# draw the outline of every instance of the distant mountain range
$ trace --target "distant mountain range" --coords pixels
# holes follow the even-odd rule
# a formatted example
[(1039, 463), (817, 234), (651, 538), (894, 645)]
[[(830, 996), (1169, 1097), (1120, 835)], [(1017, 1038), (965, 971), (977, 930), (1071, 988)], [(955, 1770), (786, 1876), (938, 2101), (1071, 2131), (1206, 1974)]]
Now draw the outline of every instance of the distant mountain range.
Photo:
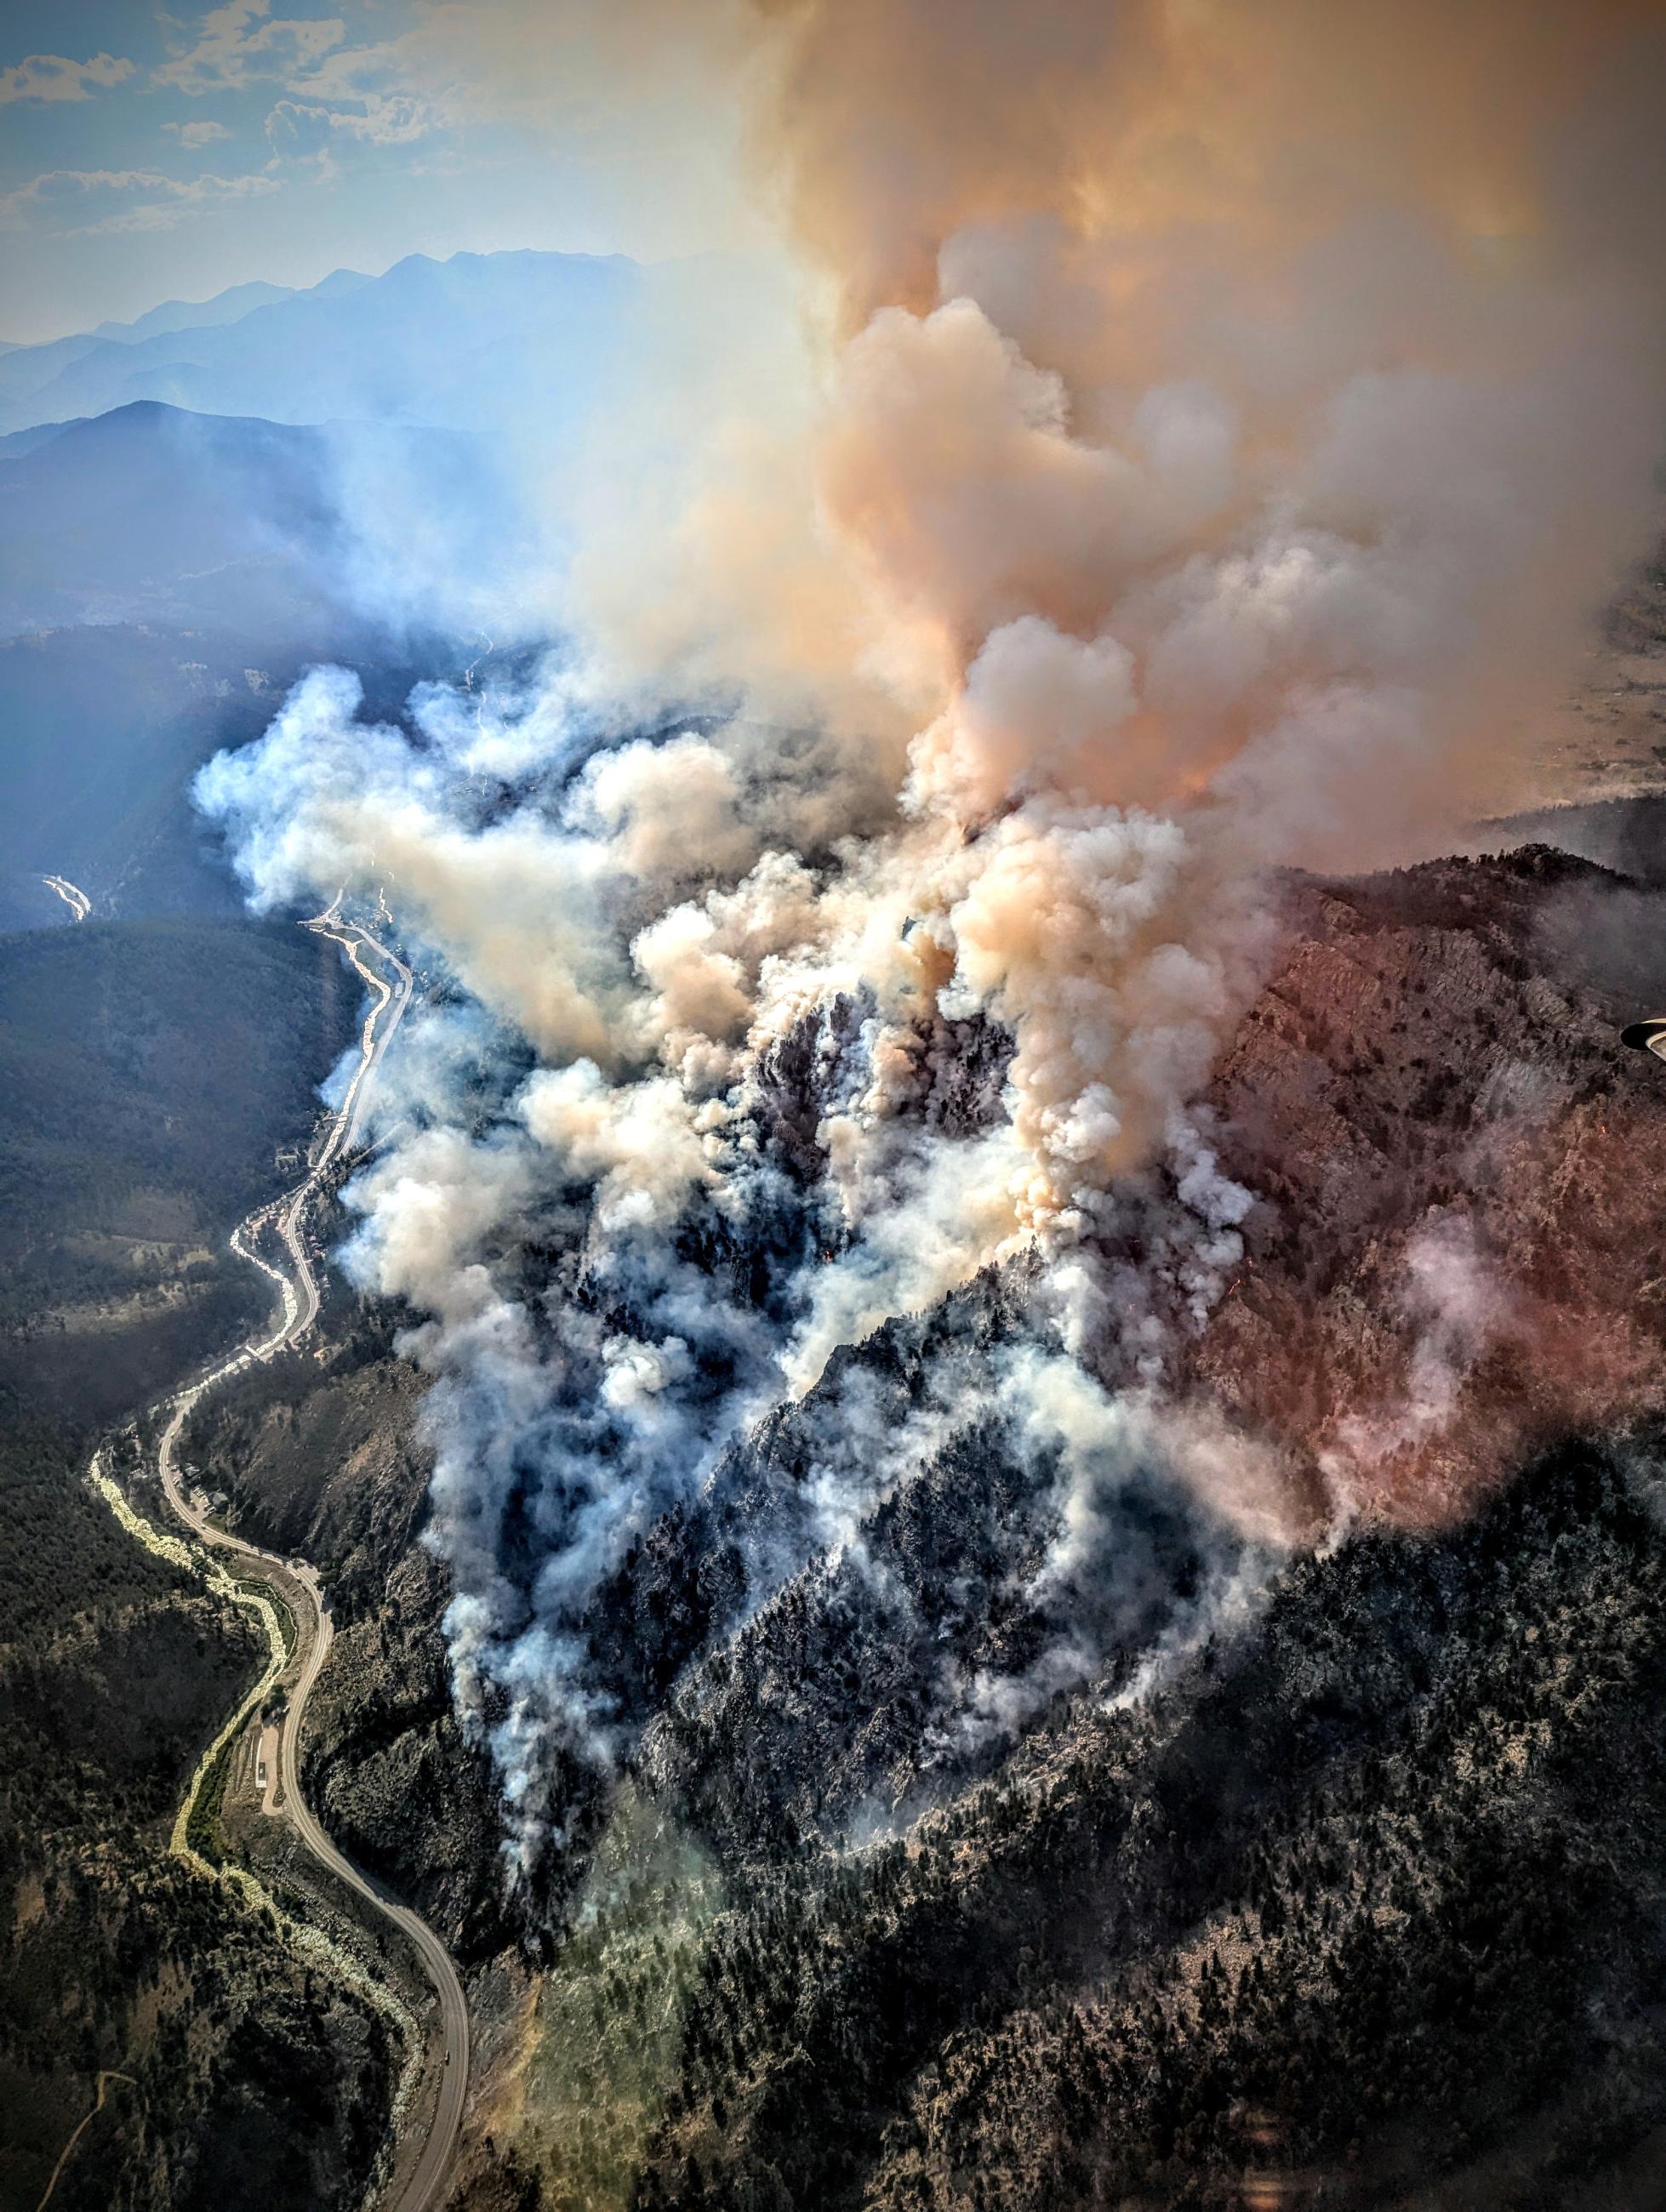
[(301, 667), (325, 659), (351, 662), (385, 711), (396, 711), (410, 682), (478, 660), (488, 631), (504, 651), (538, 645), (557, 628), (564, 530), (575, 472), (608, 471), (591, 428), (608, 405), (657, 441), (652, 466), (673, 466), (699, 392), (721, 375), (724, 351), (781, 325), (779, 307), (740, 264), (708, 260), (647, 269), (627, 259), (527, 252), (408, 258), (375, 277), (344, 269), (302, 291), (258, 282), (39, 345), (0, 349), (0, 927), (62, 920), (64, 910), (40, 879), (59, 872), (82, 886), (100, 914), (135, 915), (222, 902), (230, 891), (204, 860), (184, 790), (204, 757), (255, 736)]
[(248, 741), (308, 662), (342, 658), (362, 668), (386, 709), (396, 709), (410, 680), (448, 666), (444, 641), (406, 635), (423, 568), (410, 509), (420, 495), (430, 526), (446, 517), (446, 557), (483, 577), (515, 543), (515, 517), (481, 441), (452, 432), (377, 425), (307, 427), (198, 414), (144, 400), (65, 424), (39, 426), (0, 439), (0, 927), (46, 919), (52, 912), (40, 877), (61, 871), (87, 890), (99, 911), (145, 912), (220, 904), (230, 893), (204, 866), (185, 789), (196, 766), (220, 745)]
[(298, 296), (302, 289), (319, 295), (346, 290), (373, 281), (362, 273), (341, 268), (312, 288), (289, 287), (257, 280), (237, 285), (198, 303), (170, 300), (128, 323), (106, 321), (95, 325), (92, 337), (131, 343), (162, 333), (233, 322), (258, 307)]
[(0, 438), (0, 482), (8, 518), (0, 548), (0, 632), (9, 635), (80, 623), (158, 620), (192, 626), (253, 625), (277, 637), (315, 626), (330, 611), (327, 552), (339, 526), (328, 483), (330, 453), (322, 433), (252, 419), (198, 416), (151, 402), (136, 402), (99, 416)]
[(0, 354), (0, 433), (94, 415), (140, 401), (284, 423), (392, 422), (468, 429), (481, 428), (483, 415), (540, 424), (544, 440), (574, 422), (609, 382), (629, 313), (642, 293), (645, 271), (625, 258), (527, 252), (433, 258), (412, 255), (374, 279), (344, 270), (303, 292), (250, 283), (199, 305), (171, 302), (131, 323)]
[[(532, 543), (526, 484), (569, 442), (616, 368), (645, 274), (628, 261), (528, 252), (404, 261), (379, 278), (343, 270), (305, 291), (250, 283), (202, 303), (167, 302), (132, 321), (0, 356), (0, 927), (56, 919), (61, 910), (39, 878), (60, 871), (84, 886), (100, 913), (216, 905), (229, 895), (203, 860), (185, 791), (193, 769), (216, 748), (252, 738), (309, 660), (350, 659), (388, 711), (416, 676), (450, 666), (446, 635), (462, 633), (476, 659), (470, 594), (502, 606)], [(499, 458), (513, 452), (526, 475), (511, 483)]]
[(258, 418), (198, 414), (155, 401), (135, 401), (99, 415), (0, 436), (0, 491), (8, 520), (0, 544), (0, 639), (76, 625), (137, 623), (237, 631), (271, 645), (326, 638), (349, 623), (386, 625), (396, 580), (382, 571), (396, 559), (414, 577), (416, 555), (381, 533), (380, 519), (416, 486), (445, 515), (452, 550), (482, 574), (513, 535), (514, 523), (483, 443), (461, 433), (391, 425), (299, 426)]

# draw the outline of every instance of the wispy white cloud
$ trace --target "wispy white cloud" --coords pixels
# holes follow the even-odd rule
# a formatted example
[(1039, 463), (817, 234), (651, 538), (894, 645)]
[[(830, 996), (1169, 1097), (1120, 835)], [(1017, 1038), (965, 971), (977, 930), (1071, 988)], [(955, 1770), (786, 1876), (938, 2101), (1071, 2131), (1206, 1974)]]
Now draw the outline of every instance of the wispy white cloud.
[[(329, 162), (331, 153), (352, 145), (384, 148), (408, 145), (440, 130), (449, 119), (440, 86), (415, 81), (406, 40), (348, 46), (343, 21), (273, 19), (270, 0), (229, 0), (206, 17), (196, 44), (153, 73), (153, 81), (194, 94), (244, 88), (263, 79), (278, 79), (285, 92), (267, 117), (266, 133), (276, 155)], [(216, 125), (167, 125), (189, 146), (223, 134)]]
[(94, 88), (107, 90), (133, 75), (133, 62), (100, 52), (81, 63), (57, 55), (33, 55), (0, 71), (0, 106), (23, 100), (46, 102), (78, 101), (92, 98)]
[(193, 149), (212, 143), (228, 140), (232, 135), (226, 126), (216, 121), (204, 119), (182, 123), (175, 121), (164, 122), (161, 127), (163, 134), (175, 138), (184, 147)]
[(261, 172), (231, 179), (209, 174), (185, 182), (151, 170), (102, 171), (57, 170), (45, 173), (0, 198), (0, 230), (39, 228), (62, 236), (166, 229), (208, 206), (270, 193), (280, 188), (277, 179)]
[(264, 79), (294, 79), (344, 42), (346, 27), (340, 18), (272, 19), (269, 0), (229, 0), (204, 17), (197, 43), (152, 72), (152, 82), (195, 96), (242, 88)]
[(311, 100), (280, 100), (266, 119), (266, 133), (276, 154), (301, 155), (324, 153), (344, 141), (384, 147), (411, 143), (439, 127), (439, 119), (427, 103), (410, 96), (371, 94), (362, 97), (355, 106), (337, 107)]

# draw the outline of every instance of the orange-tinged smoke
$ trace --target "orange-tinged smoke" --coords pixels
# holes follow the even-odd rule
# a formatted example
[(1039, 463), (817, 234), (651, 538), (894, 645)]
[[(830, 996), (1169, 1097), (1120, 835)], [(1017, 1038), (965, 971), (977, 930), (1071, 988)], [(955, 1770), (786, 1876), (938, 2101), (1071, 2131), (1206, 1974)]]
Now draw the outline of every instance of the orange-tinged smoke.
[(1544, 160), (1548, 141), (1660, 16), (1647, 0), (1474, 0), (1461, 9), (1428, 0), (1388, 7), (1369, 0), (1280, 0), (1249, 9), (1227, 0), (1138, 0), (1116, 7), (1071, 0), (755, 0), (768, 40), (757, 146), (778, 178), (797, 234), (838, 281), (847, 328), (860, 327), (880, 306), (933, 304), (944, 242), (970, 226), (1049, 216), (1079, 240), (1174, 240), (1193, 231), (1220, 231), (1267, 270), (1361, 213), (1412, 205), (1474, 239), (1554, 235), (1561, 227)]
[[(758, 0), (758, 151), (805, 251), (834, 283), (842, 349), (817, 465), (824, 532), (867, 593), (866, 665), (900, 676), (911, 699), (950, 706), (991, 629), (1029, 614), (1080, 638), (1128, 626), (1129, 591), (1160, 563), (1239, 544), (1272, 501), (1301, 507), (1317, 526), (1366, 538), (1402, 528), (1393, 425), (1312, 450), (1326, 410), (1365, 402), (1357, 380), (1372, 374), (1469, 386), (1474, 404), (1403, 432), (1441, 472), (1468, 467), (1479, 530), (1534, 538), (1453, 580), (1478, 596), (1458, 640), (1427, 645), (1446, 725), (1429, 748), (1426, 804), (1497, 796), (1523, 720), (1554, 695), (1584, 620), (1645, 539), (1662, 348), (1652, 221), (1662, 211), (1657, 133), (1639, 85), (1661, 75), (1657, 10), (1635, 2), (1322, 6), (1303, 0), (1253, 9), (1189, 0), (1108, 7), (1003, 0)], [(1267, 692), (1204, 684), (1101, 726), (1085, 787), (1110, 801), (1183, 793), (1243, 745), (1271, 705)], [(1348, 653), (1317, 640), (1313, 680), (1351, 678)], [(972, 769), (977, 804), (993, 804), (1006, 762)]]

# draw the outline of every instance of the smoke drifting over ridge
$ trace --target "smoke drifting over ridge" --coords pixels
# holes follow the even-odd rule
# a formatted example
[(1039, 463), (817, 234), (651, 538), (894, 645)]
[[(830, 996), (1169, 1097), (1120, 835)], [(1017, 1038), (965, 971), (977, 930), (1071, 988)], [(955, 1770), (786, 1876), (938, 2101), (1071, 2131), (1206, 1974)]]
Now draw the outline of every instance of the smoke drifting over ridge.
[[(673, 515), (644, 500), (576, 556), (581, 647), (524, 694), (419, 696), (407, 731), (367, 728), (340, 672), (309, 677), (261, 744), (204, 772), (198, 796), (227, 824), (256, 902), (377, 887), (468, 998), (414, 1024), (348, 1257), (359, 1279), (414, 1305), (413, 1350), (434, 1372), (435, 1537), (457, 1577), (449, 1627), (462, 1700), (489, 1713), (523, 1848), (538, 1846), (550, 1744), (615, 1749), (621, 1716), (586, 1644), (588, 1597), (649, 1516), (702, 1486), (729, 1441), (895, 1315), (919, 1313), (991, 1265), (1023, 1260), (1037, 1353), (1001, 1364), (1018, 1442), (1059, 1423), (1061, 1355), (1089, 1370), (1060, 1465), (1060, 1539), (1043, 1580), (1067, 1582), (1128, 1461), (1155, 1462), (1256, 1540), (1307, 1526), (1251, 1441), (1209, 1433), (1164, 1401), (1165, 1347), (1220, 1295), (1250, 1197), (1219, 1175), (1197, 1095), (1273, 951), (1266, 872), (1387, 858), (1462, 808), (1506, 802), (1523, 722), (1554, 695), (1584, 620), (1652, 527), (1666, 324), (1657, 258), (1663, 51), (1643, 7), (1270, 8), (789, 1), (706, 17), (754, 89), (758, 156), (803, 248), (828, 331), (804, 440), (748, 434), (745, 370)], [(1050, 1688), (1092, 1668), (1091, 1637), (1034, 1672)], [(972, 1716), (1022, 1706), (985, 1682), (965, 1689)]]

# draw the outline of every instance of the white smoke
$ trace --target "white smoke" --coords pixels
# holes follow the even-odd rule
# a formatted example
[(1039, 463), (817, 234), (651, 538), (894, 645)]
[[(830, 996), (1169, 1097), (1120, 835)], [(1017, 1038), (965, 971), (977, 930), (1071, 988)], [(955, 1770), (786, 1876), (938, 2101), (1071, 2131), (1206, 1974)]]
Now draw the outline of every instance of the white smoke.
[(1320, 1465), (1344, 1512), (1361, 1477), (1375, 1478), (1396, 1461), (1406, 1462), (1446, 1435), (1459, 1409), (1463, 1389), (1474, 1367), (1509, 1333), (1514, 1316), (1509, 1295), (1477, 1247), (1472, 1225), (1462, 1214), (1441, 1212), (1426, 1222), (1408, 1244), (1403, 1261), (1402, 1305), (1416, 1332), (1402, 1388), (1391, 1402), (1343, 1416), (1333, 1446), (1321, 1455)]

